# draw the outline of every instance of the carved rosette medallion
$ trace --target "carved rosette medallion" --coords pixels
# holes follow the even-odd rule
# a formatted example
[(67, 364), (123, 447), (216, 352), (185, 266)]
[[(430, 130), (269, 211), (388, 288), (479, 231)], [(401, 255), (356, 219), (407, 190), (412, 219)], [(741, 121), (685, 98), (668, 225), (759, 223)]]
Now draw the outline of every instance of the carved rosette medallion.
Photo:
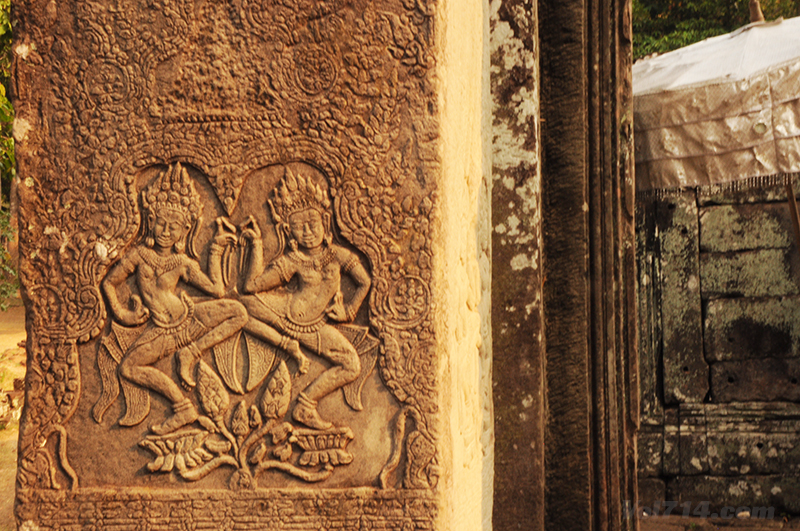
[(130, 88), (130, 81), (124, 69), (110, 62), (102, 61), (90, 64), (85, 76), (84, 84), (92, 102), (96, 105), (106, 105), (111, 106), (116, 105), (123, 101), (129, 96)]
[(306, 98), (313, 98), (324, 94), (330, 91), (336, 83), (341, 66), (339, 62), (338, 51), (334, 45), (325, 45), (312, 44), (298, 46), (285, 55), (282, 64), (281, 78), (288, 81), (287, 86), (299, 89)]
[(422, 278), (409, 276), (398, 279), (391, 285), (387, 301), (389, 311), (398, 323), (410, 327), (422, 321), (428, 312), (430, 305), (430, 295), (428, 285)]
[[(75, 525), (102, 527), (109, 517), (139, 524), (159, 516), (158, 503), (205, 500), (184, 506), (181, 522), (212, 521), (221, 529), (256, 517), (265, 530), (304, 523), (328, 529), (430, 527), (436, 513), (439, 455), (436, 342), (431, 321), (431, 228), (436, 211), (439, 164), (433, 6), (423, 2), (305, 1), (301, 0), (206, 2), (186, 0), (122, 0), (118, 2), (23, 0), (18, 7), (16, 79), (19, 142), (21, 276), (31, 324), (28, 345), (27, 407), (21, 427), (17, 517), (46, 529)], [(160, 488), (157, 498), (141, 499), (142, 487)]]

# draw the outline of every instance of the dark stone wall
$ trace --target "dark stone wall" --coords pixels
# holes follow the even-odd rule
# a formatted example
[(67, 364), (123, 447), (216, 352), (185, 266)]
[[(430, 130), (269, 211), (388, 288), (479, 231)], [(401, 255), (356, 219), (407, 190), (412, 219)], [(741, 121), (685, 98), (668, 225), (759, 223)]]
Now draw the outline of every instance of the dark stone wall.
[[(639, 492), (643, 504), (649, 507), (661, 500), (698, 503), (709, 500), (712, 513), (724, 507), (774, 507), (777, 513), (798, 514), (797, 475), (800, 470), (800, 454), (794, 441), (800, 426), (800, 324), (800, 256), (797, 249), (782, 175), (732, 184), (641, 194), (637, 206), (637, 237), (642, 395), (641, 411), (643, 427), (639, 437)], [(795, 193), (800, 191), (794, 175)]]

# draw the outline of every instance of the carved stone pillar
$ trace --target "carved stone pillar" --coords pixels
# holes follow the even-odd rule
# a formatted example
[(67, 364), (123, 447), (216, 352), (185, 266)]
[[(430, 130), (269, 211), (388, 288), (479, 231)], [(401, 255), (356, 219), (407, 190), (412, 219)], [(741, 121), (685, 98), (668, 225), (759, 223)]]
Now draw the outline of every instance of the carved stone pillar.
[[(21, 273), (29, 330), (25, 410), (20, 437), (16, 516), (27, 527), (180, 526), (288, 528), (475, 530), (489, 525), (491, 407), (487, 382), (489, 356), (494, 342), (497, 442), (495, 529), (623, 529), (622, 500), (634, 500), (635, 353), (629, 93), (629, 16), (614, 0), (537, 5), (531, 0), (494, 1), (485, 15), (480, 4), (442, 1), (134, 0), (18, 0), (15, 5), (15, 137), (19, 145)], [(492, 237), (489, 233), (488, 145), (492, 145)], [(481, 108), (486, 75), (489, 66), (492, 108)], [(481, 38), (489, 24), (492, 36), (487, 51)]]
[(488, 364), (488, 340), (481, 355), (483, 273), (489, 270), (488, 245), (478, 246), (489, 210), (483, 179), (481, 121), (483, 20), (481, 5), (432, 0), (211, 0), (15, 0), (14, 95), (20, 183), (20, 270), (28, 321), (26, 396), (20, 434), (16, 518), (24, 529), (85, 528), (175, 529), (478, 530), (482, 520), (483, 430), (491, 396), (481, 364)]
[(544, 291), (547, 381), (546, 500), (547, 529), (626, 529), (635, 527), (635, 520), (626, 519), (623, 510), (625, 500), (635, 501), (635, 431), (638, 415), (634, 238), (634, 195), (632, 139), (630, 2), (610, 0), (582, 1), (541, 3), (543, 158), (545, 273)]
[[(636, 528), (636, 520), (626, 518), (625, 501), (635, 506), (635, 432), (638, 421), (634, 238), (634, 195), (632, 138), (630, 2), (614, 0), (569, 0), (528, 4), (511, 1), (492, 3), (492, 87), (494, 103), (493, 306), (496, 432), (495, 529), (615, 530)], [(502, 143), (511, 123), (517, 147), (513, 164), (508, 162), (510, 152)], [(518, 201), (523, 191), (533, 202)], [(538, 71), (541, 96), (536, 92)]]
[(542, 203), (539, 70), (540, 48), (537, 24), (537, 2), (533, 0), (496, 0), (490, 3), (492, 127), (492, 281), (493, 386), (495, 433), (494, 502), (493, 521), (495, 530), (544, 529), (545, 474), (545, 337), (542, 283), (544, 278), (542, 228)]

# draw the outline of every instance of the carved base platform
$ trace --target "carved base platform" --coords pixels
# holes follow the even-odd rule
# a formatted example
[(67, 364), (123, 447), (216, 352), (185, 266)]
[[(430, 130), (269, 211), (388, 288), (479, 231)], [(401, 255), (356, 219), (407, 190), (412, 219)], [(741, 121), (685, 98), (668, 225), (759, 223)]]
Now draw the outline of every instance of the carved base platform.
[(266, 489), (235, 493), (224, 490), (200, 490), (170, 491), (154, 489), (127, 489), (123, 491), (108, 489), (83, 489), (73, 492), (18, 491), (18, 513), (23, 529), (37, 529), (41, 531), (60, 529), (102, 530), (106, 529), (157, 530), (281, 530), (304, 531), (323, 528), (329, 531), (363, 529), (432, 530), (437, 512), (433, 493), (421, 490), (383, 490), (360, 488), (344, 490), (300, 490), (289, 492), (284, 490)]

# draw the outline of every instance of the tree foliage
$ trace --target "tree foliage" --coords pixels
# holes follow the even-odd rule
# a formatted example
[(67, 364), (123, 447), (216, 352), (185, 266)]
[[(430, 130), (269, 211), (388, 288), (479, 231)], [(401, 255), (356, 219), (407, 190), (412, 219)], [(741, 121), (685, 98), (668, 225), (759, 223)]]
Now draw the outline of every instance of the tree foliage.
[(10, 0), (0, 0), (0, 309), (6, 309), (6, 301), (16, 293), (18, 286), (17, 277), (14, 262), (9, 252), (9, 244), (16, 238), (11, 216), (10, 197), (11, 187), (15, 174), (14, 142), (12, 135), (12, 129), (14, 117), (14, 110), (7, 97), (10, 84), (11, 66), (12, 28), (10, 12)]
[[(749, 23), (749, 0), (633, 0), (634, 57), (639, 58), (654, 53), (664, 53), (718, 35), (725, 34)], [(772, 20), (780, 17), (789, 18), (800, 15), (800, 0), (761, 0), (762, 11), (766, 20)]]

